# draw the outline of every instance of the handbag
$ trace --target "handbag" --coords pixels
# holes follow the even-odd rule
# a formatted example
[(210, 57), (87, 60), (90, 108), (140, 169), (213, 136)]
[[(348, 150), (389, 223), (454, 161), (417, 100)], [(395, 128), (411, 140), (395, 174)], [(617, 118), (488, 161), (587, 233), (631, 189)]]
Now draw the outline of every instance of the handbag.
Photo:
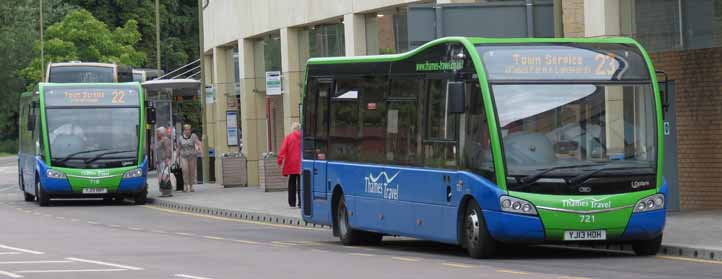
[(176, 180), (176, 190), (178, 191), (182, 191), (184, 186), (183, 173), (182, 169), (179, 163), (175, 162), (171, 164), (170, 169), (171, 173), (175, 176)]

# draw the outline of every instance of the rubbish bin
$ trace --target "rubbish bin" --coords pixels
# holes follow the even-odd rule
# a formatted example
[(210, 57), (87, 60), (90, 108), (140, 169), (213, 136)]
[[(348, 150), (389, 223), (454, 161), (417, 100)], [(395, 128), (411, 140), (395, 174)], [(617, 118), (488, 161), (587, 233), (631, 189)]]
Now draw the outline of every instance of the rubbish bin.
[(221, 162), (223, 181), (223, 186), (227, 188), (230, 187), (247, 186), (247, 161), (245, 157), (240, 153), (224, 153), (221, 159), (223, 161)]
[[(215, 151), (213, 148), (209, 148), (209, 183), (214, 183), (215, 181)], [(197, 159), (197, 183), (202, 185), (203, 181), (203, 173), (202, 158), (200, 155)]]

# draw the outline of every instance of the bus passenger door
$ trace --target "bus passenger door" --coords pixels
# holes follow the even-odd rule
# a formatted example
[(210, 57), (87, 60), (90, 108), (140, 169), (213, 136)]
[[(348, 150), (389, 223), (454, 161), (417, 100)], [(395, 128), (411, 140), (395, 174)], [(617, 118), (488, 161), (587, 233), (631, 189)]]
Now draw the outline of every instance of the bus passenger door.
[(304, 113), (303, 149), (302, 198), (301, 204), (303, 208), (303, 215), (309, 217), (311, 222), (325, 224), (331, 224), (330, 205), (330, 199), (327, 194), (329, 185), (326, 180), (328, 131), (328, 105), (329, 97), (332, 87), (332, 80), (310, 80), (308, 86), (307, 95), (304, 100), (303, 115)]

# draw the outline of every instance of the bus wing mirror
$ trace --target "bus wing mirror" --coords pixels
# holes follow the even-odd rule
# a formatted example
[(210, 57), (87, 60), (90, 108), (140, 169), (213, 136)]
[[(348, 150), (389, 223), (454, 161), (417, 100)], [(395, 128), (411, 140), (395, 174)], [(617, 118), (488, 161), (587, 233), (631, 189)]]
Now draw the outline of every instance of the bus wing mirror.
[(447, 82), (447, 113), (464, 113), (465, 109), (465, 84), (462, 82)]
[(661, 96), (661, 100), (663, 111), (663, 119), (667, 119), (667, 115), (670, 105), (670, 96), (671, 98), (669, 91), (669, 82), (668, 75), (663, 71), (659, 71), (659, 70), (655, 72), (658, 75), (662, 75), (664, 79), (663, 83), (664, 87), (660, 86)]
[(146, 112), (146, 120), (147, 124), (154, 125), (156, 124), (156, 110), (154, 106), (148, 106)]

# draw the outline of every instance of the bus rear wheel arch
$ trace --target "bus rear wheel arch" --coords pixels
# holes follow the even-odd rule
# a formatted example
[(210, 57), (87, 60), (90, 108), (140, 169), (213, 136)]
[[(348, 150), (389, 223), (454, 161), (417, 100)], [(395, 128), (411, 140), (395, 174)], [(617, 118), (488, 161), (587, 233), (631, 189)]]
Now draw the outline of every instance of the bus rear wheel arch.
[(332, 210), (333, 222), (333, 228), (334, 236), (338, 236), (343, 245), (349, 246), (366, 244), (373, 245), (380, 243), (382, 241), (383, 235), (378, 233), (365, 231), (354, 229), (350, 226), (348, 218), (349, 214), (343, 193), (343, 192), (338, 185), (334, 191), (332, 198), (333, 212)]
[(463, 247), (465, 247), (469, 255), (473, 258), (489, 258), (494, 256), (498, 244), (491, 236), (488, 231), (482, 210), (476, 201), (472, 198), (467, 200), (463, 208), (463, 215), (461, 225), (461, 243)]

